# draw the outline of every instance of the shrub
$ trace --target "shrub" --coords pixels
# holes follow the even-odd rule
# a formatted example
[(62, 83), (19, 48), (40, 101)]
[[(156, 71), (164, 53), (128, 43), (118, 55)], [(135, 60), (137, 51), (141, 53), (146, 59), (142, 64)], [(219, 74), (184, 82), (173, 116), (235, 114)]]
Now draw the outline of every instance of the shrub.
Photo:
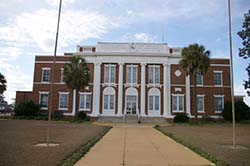
[(63, 112), (59, 111), (53, 111), (51, 115), (51, 118), (54, 120), (59, 120), (63, 119)]
[(24, 116), (31, 117), (38, 116), (40, 113), (40, 108), (38, 104), (36, 104), (32, 101), (25, 101), (21, 103), (15, 108), (15, 116)]
[(203, 115), (201, 119), (201, 122), (214, 122), (215, 120), (209, 116), (207, 115)]
[[(250, 118), (250, 107), (246, 105), (243, 101), (239, 101), (235, 103), (235, 119), (238, 123), (239, 122), (242, 120), (249, 120)], [(232, 103), (230, 102), (226, 102), (224, 106), (224, 109), (222, 113), (223, 118), (228, 121), (232, 121)]]
[(189, 117), (186, 115), (188, 114), (182, 113), (178, 114), (176, 114), (174, 118), (174, 123), (184, 123), (189, 121)]
[(86, 112), (81, 111), (79, 112), (78, 113), (78, 119), (83, 120), (85, 120), (89, 121), (89, 117), (87, 116)]

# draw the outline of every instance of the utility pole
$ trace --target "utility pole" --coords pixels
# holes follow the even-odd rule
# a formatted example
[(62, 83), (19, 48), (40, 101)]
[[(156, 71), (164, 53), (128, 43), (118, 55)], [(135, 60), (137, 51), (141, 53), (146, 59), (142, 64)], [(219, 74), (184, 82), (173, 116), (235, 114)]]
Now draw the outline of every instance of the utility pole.
[(235, 114), (234, 97), (234, 87), (233, 70), (233, 65), (232, 48), (232, 43), (231, 26), (231, 2), (232, 1), (228, 0), (228, 7), (229, 29), (229, 40), (230, 56), (230, 70), (231, 86), (231, 92), (232, 108), (232, 119), (233, 135), (233, 145), (234, 149), (236, 147), (236, 143), (235, 128)]
[(48, 120), (47, 133), (46, 144), (47, 142), (47, 147), (49, 147), (50, 139), (50, 134), (51, 120), (52, 104), (53, 106), (52, 102), (53, 96), (53, 91), (54, 79), (55, 65), (57, 49), (58, 37), (59, 28), (60, 18), (61, 10), (62, 0), (60, 0), (59, 9), (58, 18), (57, 27), (56, 36), (54, 52), (53, 63), (52, 68), (51, 81), (50, 88), (49, 101), (49, 105)]

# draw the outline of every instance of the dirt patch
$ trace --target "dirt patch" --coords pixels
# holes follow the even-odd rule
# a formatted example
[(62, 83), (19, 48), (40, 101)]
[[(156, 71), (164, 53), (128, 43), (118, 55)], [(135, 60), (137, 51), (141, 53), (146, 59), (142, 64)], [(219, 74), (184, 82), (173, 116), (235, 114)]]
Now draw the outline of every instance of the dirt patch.
[(172, 133), (176, 137), (190, 144), (194, 147), (200, 148), (202, 150), (212, 155), (218, 159), (223, 161), (233, 166), (250, 166), (250, 140), (249, 142), (250, 136), (250, 124), (236, 124), (236, 137), (237, 147), (245, 147), (243, 148), (229, 148), (232, 143), (232, 124), (218, 124), (196, 125), (195, 126), (186, 124), (179, 124), (181, 125), (168, 126), (164, 127), (160, 127), (160, 129), (167, 133)]
[(49, 147), (35, 147), (34, 145), (41, 143), (46, 142), (47, 122), (45, 121), (21, 120), (1, 120), (0, 123), (0, 166), (5, 166), (9, 165), (22, 166), (24, 165), (29, 166), (34, 165), (47, 166), (51, 166), (58, 165), (64, 159), (71, 154), (81, 146), (98, 135), (105, 130), (106, 126), (99, 126), (85, 123), (81, 123), (53, 122), (51, 124), (51, 142), (60, 144), (59, 146)]

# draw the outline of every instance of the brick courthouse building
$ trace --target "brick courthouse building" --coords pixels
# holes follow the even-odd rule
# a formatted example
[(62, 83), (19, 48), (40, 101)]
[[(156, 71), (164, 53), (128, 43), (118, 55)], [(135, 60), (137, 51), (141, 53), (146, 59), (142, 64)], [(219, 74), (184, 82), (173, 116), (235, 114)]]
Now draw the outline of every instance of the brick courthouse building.
[[(74, 53), (65, 53), (65, 55), (56, 57), (55, 76), (54, 78), (53, 111), (62, 111), (65, 116), (74, 116), (74, 104), (78, 99), (79, 107), (79, 111), (85, 111), (91, 118), (106, 117), (122, 117), (129, 114), (136, 115), (139, 117), (161, 117), (171, 120), (178, 113), (187, 113), (190, 117), (194, 117), (193, 111), (195, 106), (193, 93), (194, 91), (193, 85), (194, 81), (191, 76), (186, 76), (178, 64), (181, 59), (181, 48), (170, 48), (167, 44), (143, 43), (108, 43), (100, 42), (95, 46), (77, 46), (77, 51)], [(197, 105), (199, 118), (206, 114), (213, 118), (220, 118), (224, 103), (231, 100), (230, 90), (230, 67), (228, 59), (211, 59), (210, 66), (206, 75), (197, 75)], [(36, 56), (35, 61), (33, 91), (29, 92), (17, 91), (16, 96), (16, 102), (17, 104), (25, 100), (31, 100), (40, 105), (42, 110), (48, 110), (50, 83), (53, 60), (53, 56)], [(77, 98), (74, 97), (75, 91), (67, 88), (65, 84), (62, 80), (62, 73), (64, 64), (69, 62), (69, 57), (77, 55), (84, 57), (90, 70), (90, 81), (88, 86), (80, 91)]]

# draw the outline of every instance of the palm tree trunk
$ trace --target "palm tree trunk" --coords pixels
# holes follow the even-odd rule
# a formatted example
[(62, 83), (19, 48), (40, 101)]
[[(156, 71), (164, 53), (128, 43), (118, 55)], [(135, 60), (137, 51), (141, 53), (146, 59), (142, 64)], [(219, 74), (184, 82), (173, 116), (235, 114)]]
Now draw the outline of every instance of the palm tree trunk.
[(78, 97), (77, 99), (78, 95), (78, 91), (80, 90), (76, 89), (75, 98), (75, 119), (79, 118), (77, 117), (78, 115)]
[(197, 105), (197, 87), (196, 78), (196, 74), (195, 72), (194, 79), (194, 109), (195, 113), (194, 111), (195, 118), (195, 122), (198, 122)]

